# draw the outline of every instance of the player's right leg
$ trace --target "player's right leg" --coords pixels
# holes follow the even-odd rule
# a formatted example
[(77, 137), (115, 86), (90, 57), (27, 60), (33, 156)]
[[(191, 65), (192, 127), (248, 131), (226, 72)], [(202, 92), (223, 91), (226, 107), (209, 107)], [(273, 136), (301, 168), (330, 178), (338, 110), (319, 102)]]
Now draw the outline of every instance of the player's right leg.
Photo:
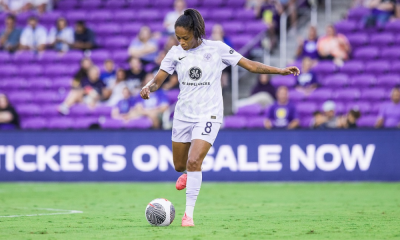
[(176, 171), (184, 173), (178, 179), (176, 183), (176, 189), (178, 190), (182, 190), (186, 188), (187, 175), (186, 172), (186, 166), (188, 158), (189, 148), (190, 150), (191, 143), (172, 142), (173, 156), (174, 166)]

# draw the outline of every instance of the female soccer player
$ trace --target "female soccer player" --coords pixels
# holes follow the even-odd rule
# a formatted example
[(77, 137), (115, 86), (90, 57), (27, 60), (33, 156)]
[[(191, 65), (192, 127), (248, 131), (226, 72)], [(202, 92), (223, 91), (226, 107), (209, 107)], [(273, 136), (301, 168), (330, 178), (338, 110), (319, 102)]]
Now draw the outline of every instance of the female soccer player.
[(172, 47), (161, 63), (160, 69), (152, 81), (143, 87), (140, 94), (143, 99), (149, 99), (152, 92), (156, 91), (161, 86), (165, 79), (175, 71), (177, 72), (180, 85), (180, 92), (176, 106), (173, 123), (172, 138), (173, 161), (176, 171), (185, 173), (177, 180), (176, 187), (179, 191), (186, 187), (186, 210), (182, 220), (182, 226), (194, 226), (193, 215), (195, 203), (200, 190), (202, 179), (201, 165), (205, 157), (215, 140), (222, 123), (223, 115), (223, 102), (221, 84), (220, 80), (223, 69), (230, 65), (233, 66), (238, 65), (254, 73), (265, 74), (298, 75), (301, 71), (296, 67), (289, 67), (282, 69), (269, 66), (245, 58), (224, 43), (219, 41), (204, 40), (205, 32), (205, 24), (201, 15), (196, 9), (187, 9), (177, 20), (175, 24), (175, 33), (180, 45)]

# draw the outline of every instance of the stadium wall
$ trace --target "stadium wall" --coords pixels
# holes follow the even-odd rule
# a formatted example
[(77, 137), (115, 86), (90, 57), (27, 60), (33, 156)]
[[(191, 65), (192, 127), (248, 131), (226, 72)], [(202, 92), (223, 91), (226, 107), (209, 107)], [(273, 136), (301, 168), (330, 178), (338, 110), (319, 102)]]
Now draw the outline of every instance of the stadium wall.
[[(305, 130), (283, 131), (245, 130), (241, 131), (221, 130), (215, 143), (203, 163), (203, 180), (208, 181), (400, 181), (400, 130), (383, 130), (309, 131)], [(175, 172), (172, 162), (170, 131), (121, 131), (19, 131), (1, 132), (0, 137), (0, 181), (175, 181), (179, 174)]]

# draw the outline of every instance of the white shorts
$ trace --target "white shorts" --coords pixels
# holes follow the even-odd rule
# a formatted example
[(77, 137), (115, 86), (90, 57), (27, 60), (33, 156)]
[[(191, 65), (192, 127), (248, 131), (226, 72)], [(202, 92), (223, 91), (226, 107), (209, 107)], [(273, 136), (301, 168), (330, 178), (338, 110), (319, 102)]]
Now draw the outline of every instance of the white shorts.
[(205, 141), (213, 145), (214, 142), (218, 134), (219, 130), (221, 126), (221, 123), (215, 122), (188, 122), (175, 119), (173, 120), (172, 137), (172, 141), (177, 142), (181, 142), (185, 143), (190, 142), (194, 139), (200, 139)]

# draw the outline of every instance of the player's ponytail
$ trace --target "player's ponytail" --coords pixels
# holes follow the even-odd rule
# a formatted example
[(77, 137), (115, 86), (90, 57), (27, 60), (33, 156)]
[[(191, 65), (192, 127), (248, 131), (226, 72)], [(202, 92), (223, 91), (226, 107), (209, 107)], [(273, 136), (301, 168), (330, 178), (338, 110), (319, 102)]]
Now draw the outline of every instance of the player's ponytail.
[(199, 12), (195, 9), (190, 9), (190, 8), (185, 10), (183, 15), (180, 16), (177, 20), (175, 24), (175, 28), (179, 26), (185, 28), (186, 30), (193, 31), (194, 37), (198, 40), (202, 40), (205, 35), (205, 24), (203, 18)]

